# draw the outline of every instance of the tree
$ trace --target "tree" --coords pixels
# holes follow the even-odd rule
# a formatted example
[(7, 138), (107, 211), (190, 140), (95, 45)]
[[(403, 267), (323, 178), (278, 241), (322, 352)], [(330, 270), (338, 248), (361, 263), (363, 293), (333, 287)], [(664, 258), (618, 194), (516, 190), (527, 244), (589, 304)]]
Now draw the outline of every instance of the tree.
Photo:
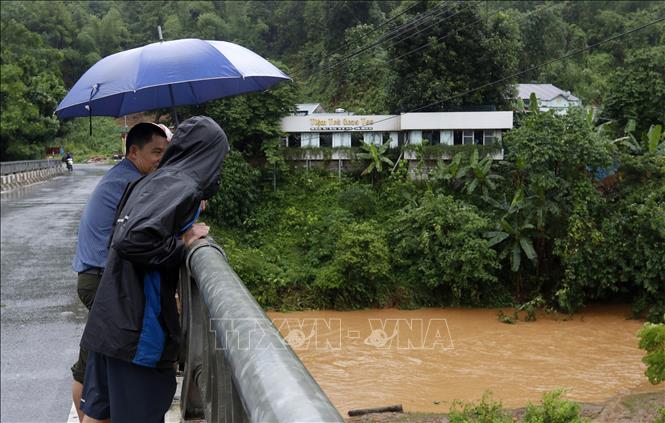
[[(287, 80), (265, 92), (249, 94), (207, 102), (199, 106), (194, 106), (182, 109), (183, 118), (188, 115), (205, 114), (216, 120), (225, 131), (232, 146), (239, 149), (252, 157), (260, 157), (262, 153), (261, 145), (265, 141), (272, 140), (282, 136), (281, 125), (281, 118), (295, 111), (295, 104), (297, 93), (297, 86)], [(275, 63), (280, 69), (287, 69), (282, 64)]]
[[(478, 4), (464, 3), (449, 4), (430, 1), (424, 1), (399, 18), (401, 24), (412, 22), (412, 26), (393, 42), (388, 49), (388, 60), (393, 76), (388, 86), (388, 107), (393, 113), (410, 111), (417, 108), (421, 111), (439, 111), (459, 105), (486, 105), (491, 104), (501, 107), (507, 105), (510, 95), (509, 80), (463, 96), (457, 95), (506, 76), (515, 70), (516, 62), (514, 52), (519, 50), (517, 33), (501, 22), (497, 23), (495, 27), (489, 28), (480, 15)], [(423, 18), (432, 14), (443, 17), (441, 22)], [(496, 54), (504, 51), (508, 54)], [(416, 52), (411, 51), (423, 47)], [(446, 102), (441, 101), (450, 97)], [(420, 107), (431, 104), (425, 108)]]
[(665, 108), (661, 105), (665, 104), (665, 45), (642, 49), (632, 52), (624, 65), (611, 74), (607, 87), (607, 92), (604, 104), (604, 114), (606, 118), (614, 120), (618, 128), (624, 128), (632, 118), (636, 123), (635, 134), (638, 140), (647, 132), (651, 124), (658, 124), (665, 125)]
[(2, 28), (1, 73), (2, 83), (0, 89), (0, 136), (2, 143), (1, 160), (11, 160), (37, 158), (43, 157), (45, 144), (54, 137), (59, 127), (59, 121), (52, 115), (58, 102), (64, 95), (64, 90), (59, 72), (59, 63), (62, 58), (60, 52), (45, 45), (39, 36), (31, 32), (23, 25), (13, 20), (6, 21), (2, 19)]
[(403, 284), (411, 288), (413, 297), (424, 296), (421, 300), (423, 305), (475, 304), (483, 303), (487, 304), (496, 301), (494, 294), (502, 289), (496, 283), (497, 279), (495, 273), (499, 266), (495, 252), (484, 235), (491, 227), (490, 221), (480, 214), (474, 206), (458, 201), (449, 196), (426, 192), (417, 204), (411, 204), (401, 209), (389, 223), (392, 238), (391, 247), (395, 269), (403, 277)]

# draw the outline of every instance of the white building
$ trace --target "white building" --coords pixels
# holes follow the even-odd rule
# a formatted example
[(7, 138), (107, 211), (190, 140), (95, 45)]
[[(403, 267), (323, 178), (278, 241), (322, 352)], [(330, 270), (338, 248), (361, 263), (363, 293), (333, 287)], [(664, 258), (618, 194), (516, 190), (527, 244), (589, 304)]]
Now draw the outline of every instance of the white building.
[[(315, 113), (304, 115), (287, 116), (282, 119), (282, 130), (288, 134), (286, 138), (287, 146), (307, 148), (326, 147), (334, 148), (359, 146), (361, 142), (379, 145), (389, 141), (392, 148), (407, 145), (419, 145), (426, 139), (429, 145), (491, 145), (500, 142), (504, 131), (513, 127), (513, 111), (500, 111), (498, 112), (442, 112), (408, 113), (397, 115), (350, 115), (346, 113)], [(502, 153), (493, 155), (498, 159), (504, 158)]]
[(302, 116), (306, 116), (311, 114), (320, 113), (326, 113), (322, 106), (318, 103), (305, 103), (303, 104), (297, 104), (297, 110), (295, 115)]
[(545, 111), (553, 110), (558, 114), (566, 114), (568, 108), (572, 107), (581, 106), (580, 100), (568, 91), (564, 91), (551, 84), (518, 84), (517, 87), (518, 92), (517, 97), (523, 100), (526, 109), (528, 110), (530, 106), (530, 97), (531, 93), (535, 93), (538, 103), (539, 111)]

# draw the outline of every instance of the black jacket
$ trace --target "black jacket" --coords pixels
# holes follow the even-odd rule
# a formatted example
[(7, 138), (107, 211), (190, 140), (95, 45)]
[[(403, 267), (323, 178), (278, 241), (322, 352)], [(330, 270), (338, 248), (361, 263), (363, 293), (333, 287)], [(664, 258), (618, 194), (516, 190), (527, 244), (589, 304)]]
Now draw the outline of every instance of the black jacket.
[(226, 134), (211, 118), (198, 116), (188, 119), (179, 126), (156, 171), (128, 185), (118, 207), (117, 217), (106, 266), (81, 341), (81, 347), (112, 357), (148, 367), (168, 367), (176, 360), (180, 334), (179, 321), (174, 297), (177, 284), (178, 270), (186, 254), (180, 235), (195, 221), (201, 200), (210, 198), (219, 188), (219, 176), (224, 158), (229, 148)]

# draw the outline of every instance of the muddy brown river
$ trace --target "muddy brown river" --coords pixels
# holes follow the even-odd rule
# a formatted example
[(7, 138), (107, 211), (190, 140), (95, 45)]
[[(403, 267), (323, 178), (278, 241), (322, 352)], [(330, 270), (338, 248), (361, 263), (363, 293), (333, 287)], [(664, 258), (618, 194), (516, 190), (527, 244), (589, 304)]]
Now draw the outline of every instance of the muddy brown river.
[(520, 407), (540, 400), (543, 393), (559, 388), (567, 389), (566, 398), (583, 402), (600, 403), (619, 395), (637, 391), (662, 391), (665, 396), (665, 387), (654, 388), (646, 380), (636, 333), (644, 322), (627, 319), (629, 307), (605, 306), (590, 308), (571, 317), (563, 315), (539, 315), (536, 322), (519, 322), (513, 325), (497, 321), (497, 310), (473, 309), (370, 310), (349, 312), (321, 311), (285, 313), (269, 313), (275, 324), (337, 408), (344, 415), (351, 409), (403, 404), (405, 411), (447, 412), (453, 400), (478, 401), (487, 389), (506, 407)]

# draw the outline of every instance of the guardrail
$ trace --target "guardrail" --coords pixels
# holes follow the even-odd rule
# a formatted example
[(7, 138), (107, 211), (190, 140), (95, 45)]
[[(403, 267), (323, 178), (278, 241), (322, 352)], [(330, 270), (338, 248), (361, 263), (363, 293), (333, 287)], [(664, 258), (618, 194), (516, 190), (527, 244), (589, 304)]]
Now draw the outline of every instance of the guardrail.
[(209, 239), (197, 241), (192, 247), (187, 259), (187, 265), (181, 272), (179, 291), (182, 305), (182, 324), (185, 338), (181, 358), (185, 362), (181, 398), (182, 417), (184, 421), (204, 418), (209, 422), (343, 422), (342, 418), (319, 386), (280, 334), (228, 263), (222, 249)]
[(59, 159), (47, 159), (45, 160), (17, 161), (5, 162), (0, 162), (0, 175), (7, 175), (17, 173), (27, 172), (37, 170), (47, 169), (61, 167), (63, 162)]

